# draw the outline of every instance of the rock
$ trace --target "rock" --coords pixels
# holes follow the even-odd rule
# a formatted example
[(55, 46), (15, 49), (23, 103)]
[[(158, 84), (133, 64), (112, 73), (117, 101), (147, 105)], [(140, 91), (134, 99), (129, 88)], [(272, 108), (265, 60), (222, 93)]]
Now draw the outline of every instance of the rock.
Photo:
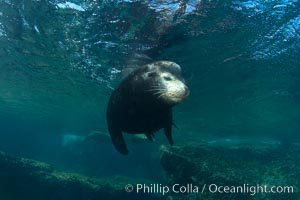
[[(195, 193), (176, 195), (170, 193), (172, 199), (228, 199), (232, 200), (237, 199), (271, 199), (275, 200), (284, 199), (300, 199), (299, 187), (300, 185), (300, 147), (295, 145), (287, 148), (275, 145), (263, 145), (258, 147), (248, 146), (238, 146), (232, 147), (218, 146), (214, 146), (207, 144), (199, 144), (188, 146), (178, 146), (172, 147), (162, 146), (160, 156), (162, 165), (165, 171), (168, 181), (168, 185), (178, 184), (183, 185), (191, 184), (195, 186), (199, 186), (199, 191), (196, 195)], [(273, 186), (293, 186), (293, 193), (277, 193), (275, 194), (262, 192), (254, 194), (254, 186), (263, 186), (267, 185), (268, 190)], [(209, 191), (209, 185), (214, 191), (214, 184), (218, 186), (240, 186), (248, 190), (244, 194), (238, 193), (222, 193)], [(203, 194), (201, 188), (206, 185)]]
[(110, 179), (93, 179), (82, 175), (57, 171), (49, 165), (38, 161), (22, 158), (10, 156), (3, 152), (0, 152), (0, 199), (7, 199), (11, 200), (28, 199), (59, 200), (98, 200), (103, 199), (107, 200), (120, 199), (124, 200), (143, 199), (161, 199), (159, 195), (145, 194), (136, 194), (136, 192), (127, 193), (124, 188), (128, 184), (147, 183), (147, 180), (138, 180), (121, 177), (117, 177)]

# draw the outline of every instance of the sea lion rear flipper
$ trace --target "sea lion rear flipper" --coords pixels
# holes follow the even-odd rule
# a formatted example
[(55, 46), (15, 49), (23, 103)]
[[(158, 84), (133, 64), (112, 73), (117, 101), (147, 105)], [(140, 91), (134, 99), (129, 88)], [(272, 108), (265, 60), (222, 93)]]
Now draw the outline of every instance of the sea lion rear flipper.
[(129, 152), (126, 145), (124, 138), (121, 131), (117, 131), (111, 132), (110, 130), (110, 134), (111, 136), (112, 142), (115, 147), (121, 154), (126, 155), (129, 153)]
[(171, 125), (164, 127), (164, 132), (168, 140), (170, 145), (172, 146), (173, 145), (172, 130), (172, 123)]

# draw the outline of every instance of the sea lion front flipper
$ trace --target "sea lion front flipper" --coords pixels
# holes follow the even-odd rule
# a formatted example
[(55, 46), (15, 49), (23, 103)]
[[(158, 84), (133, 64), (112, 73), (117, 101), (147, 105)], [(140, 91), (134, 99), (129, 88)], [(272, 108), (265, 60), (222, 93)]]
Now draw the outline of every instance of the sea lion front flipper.
[(154, 134), (152, 133), (145, 133), (146, 136), (148, 140), (151, 140), (149, 141), (154, 142), (155, 138), (154, 140)]
[(173, 143), (172, 132), (172, 124), (169, 125), (168, 124), (165, 128), (164, 126), (164, 132), (168, 140), (170, 145), (172, 146), (174, 142)]
[(110, 137), (111, 135), (112, 142), (115, 147), (121, 154), (126, 155), (129, 153), (129, 152), (126, 145), (124, 138), (121, 131), (110, 131)]

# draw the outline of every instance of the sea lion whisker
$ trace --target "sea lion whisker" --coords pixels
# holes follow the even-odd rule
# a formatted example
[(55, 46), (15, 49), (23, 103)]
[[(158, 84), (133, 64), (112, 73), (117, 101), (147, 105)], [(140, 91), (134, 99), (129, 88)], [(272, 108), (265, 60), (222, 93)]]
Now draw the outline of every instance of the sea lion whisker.
[(157, 96), (155, 97), (159, 98), (163, 95), (166, 94), (166, 91), (159, 91), (154, 93), (153, 92), (153, 96)]
[(165, 94), (165, 92), (157, 92), (152, 95), (158, 96), (157, 95), (159, 96), (163, 94)]
[(160, 98), (167, 93), (160, 93), (162, 94), (157, 97)]
[(159, 91), (164, 90), (166, 89), (157, 88), (155, 89), (150, 89), (146, 91)]
[(153, 91), (154, 93), (159, 92), (165, 92), (166, 94), (167, 90), (163, 89), (159, 89), (161, 90), (157, 90)]
[(163, 86), (161, 85), (154, 85), (150, 86), (150, 89), (161, 88)]
[(163, 93), (166, 93), (166, 91), (162, 90), (159, 90), (155, 91), (150, 91), (150, 94), (151, 92), (154, 96), (159, 95)]
[(146, 91), (169, 91), (165, 88), (160, 88), (162, 87), (158, 88), (152, 88)]
[[(167, 93), (169, 91), (166, 89), (159, 89), (161, 90), (156, 90), (156, 92), (163, 92)], [(155, 91), (154, 90), (154, 92), (155, 92)]]

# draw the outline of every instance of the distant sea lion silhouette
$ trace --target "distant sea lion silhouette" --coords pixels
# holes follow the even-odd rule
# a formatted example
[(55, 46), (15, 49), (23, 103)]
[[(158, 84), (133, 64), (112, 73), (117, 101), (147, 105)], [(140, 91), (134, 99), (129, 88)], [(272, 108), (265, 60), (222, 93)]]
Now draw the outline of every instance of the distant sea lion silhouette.
[(127, 77), (123, 79), (119, 85), (112, 94), (109, 100), (107, 108), (107, 123), (112, 142), (116, 149), (122, 154), (128, 154), (128, 150), (123, 137), (122, 132), (125, 132), (131, 134), (145, 134), (149, 140), (153, 141), (154, 133), (155, 132), (163, 128), (166, 136), (170, 144), (173, 145), (172, 132), (172, 107), (181, 102), (189, 95), (189, 90), (181, 76), (181, 67), (176, 63), (168, 61), (158, 61), (144, 65), (130, 73)]

